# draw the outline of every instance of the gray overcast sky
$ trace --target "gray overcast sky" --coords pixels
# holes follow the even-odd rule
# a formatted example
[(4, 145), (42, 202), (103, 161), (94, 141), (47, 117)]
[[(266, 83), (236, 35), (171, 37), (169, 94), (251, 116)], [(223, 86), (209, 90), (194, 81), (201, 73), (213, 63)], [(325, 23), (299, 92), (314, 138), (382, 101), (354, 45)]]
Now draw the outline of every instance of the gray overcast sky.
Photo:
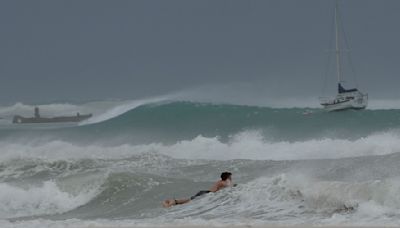
[[(156, 0), (108, 0), (60, 1), (2, 0), (0, 4), (0, 102), (9, 104), (18, 101), (27, 103), (63, 100), (80, 101), (114, 98), (131, 99), (166, 93), (196, 86), (243, 83), (275, 92), (276, 96), (303, 97), (320, 96), (323, 75), (328, 56), (326, 52), (331, 41), (334, 2), (330, 0), (268, 0), (258, 1)], [(399, 58), (400, 52), (400, 0), (347, 0), (340, 3), (344, 28), (351, 45), (353, 64), (357, 71), (359, 86), (373, 97), (386, 98), (399, 98), (398, 87), (400, 80)]]

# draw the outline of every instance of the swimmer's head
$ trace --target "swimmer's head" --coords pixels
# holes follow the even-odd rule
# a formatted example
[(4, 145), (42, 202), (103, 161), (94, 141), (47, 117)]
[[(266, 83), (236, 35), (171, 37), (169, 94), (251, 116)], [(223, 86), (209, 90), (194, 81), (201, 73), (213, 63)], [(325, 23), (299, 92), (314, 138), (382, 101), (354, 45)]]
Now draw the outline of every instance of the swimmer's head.
[(225, 172), (221, 173), (221, 179), (224, 181), (228, 179), (231, 179), (232, 173), (228, 172)]

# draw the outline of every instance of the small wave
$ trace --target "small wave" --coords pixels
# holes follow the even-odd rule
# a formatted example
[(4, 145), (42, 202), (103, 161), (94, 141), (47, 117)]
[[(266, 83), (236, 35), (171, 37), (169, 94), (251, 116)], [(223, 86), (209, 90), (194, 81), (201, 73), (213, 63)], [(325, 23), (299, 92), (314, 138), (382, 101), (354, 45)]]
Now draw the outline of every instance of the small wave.
[(221, 160), (242, 159), (265, 160), (291, 160), (314, 159), (331, 159), (351, 157), (375, 155), (381, 155), (395, 153), (400, 151), (400, 136), (395, 132), (377, 133), (357, 140), (335, 139), (330, 138), (291, 142), (286, 141), (270, 142), (266, 140), (258, 131), (244, 131), (232, 137), (230, 141), (226, 143), (221, 142), (218, 138), (208, 138), (199, 136), (192, 140), (181, 141), (171, 146), (161, 147), (157, 150), (164, 154), (175, 158), (194, 159), (212, 159)]
[(12, 218), (24, 216), (29, 216), (47, 214), (52, 214), (63, 213), (86, 203), (96, 195), (98, 189), (90, 189), (83, 191), (76, 195), (71, 194), (60, 189), (54, 181), (46, 181), (40, 186), (35, 186), (21, 187), (15, 186), (5, 183), (0, 183), (0, 218)]
[(305, 181), (298, 185), (299, 190), (304, 198), (304, 204), (308, 209), (319, 213), (331, 215), (331, 217), (326, 217), (317, 222), (327, 224), (334, 224), (343, 223), (364, 225), (367, 224), (383, 224), (387, 222), (392, 223), (397, 220), (400, 215), (398, 212), (400, 208), (400, 181), (397, 176), (396, 178), (391, 178), (379, 180), (372, 180), (360, 182), (352, 181), (353, 182), (330, 181)]
[(400, 192), (400, 181), (397, 179), (387, 179), (383, 180), (376, 180), (360, 182), (355, 182), (323, 181), (304, 184), (301, 191), (305, 198), (307, 205), (312, 208), (319, 210), (335, 209), (334, 213), (344, 205), (350, 206), (354, 208), (362, 207), (368, 204), (371, 205), (371, 203), (377, 206), (383, 206), (397, 210), (400, 208), (400, 198), (398, 195)]

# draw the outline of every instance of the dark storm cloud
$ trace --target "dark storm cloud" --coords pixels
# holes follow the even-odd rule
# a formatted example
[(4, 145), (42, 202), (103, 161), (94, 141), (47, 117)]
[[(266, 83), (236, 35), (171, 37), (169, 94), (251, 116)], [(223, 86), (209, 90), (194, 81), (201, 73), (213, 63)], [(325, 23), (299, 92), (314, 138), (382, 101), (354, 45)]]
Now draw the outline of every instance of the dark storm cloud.
[[(200, 85), (230, 84), (243, 82), (276, 92), (276, 96), (320, 96), (324, 69), (332, 27), (334, 1), (313, 0), (217, 1), (165, 0), (127, 1), (29, 1), (0, 1), (0, 79), (0, 103), (27, 102), (47, 102), (57, 100), (86, 100), (114, 98), (134, 98), (166, 93)], [(353, 60), (361, 88), (376, 97), (397, 98), (400, 71), (398, 66), (400, 49), (399, 40), (400, 0), (350, 0), (341, 2), (341, 10), (346, 32), (351, 44)]]

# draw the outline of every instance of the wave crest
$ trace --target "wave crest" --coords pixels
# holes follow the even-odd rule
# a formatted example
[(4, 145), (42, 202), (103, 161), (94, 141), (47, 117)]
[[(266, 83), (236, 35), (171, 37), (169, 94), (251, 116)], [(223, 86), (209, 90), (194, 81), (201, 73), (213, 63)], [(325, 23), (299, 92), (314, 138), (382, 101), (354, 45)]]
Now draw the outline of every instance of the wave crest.
[(73, 159), (115, 159), (128, 158), (140, 154), (150, 154), (154, 153), (180, 159), (187, 159), (196, 160), (200, 159), (219, 160), (245, 159), (258, 160), (291, 160), (314, 159), (331, 159), (362, 156), (378, 155), (382, 155), (400, 152), (400, 135), (395, 132), (390, 132), (373, 134), (363, 138), (355, 140), (325, 138), (302, 141), (284, 141), (272, 142), (265, 139), (259, 131), (245, 131), (235, 135), (227, 142), (222, 141), (217, 137), (205, 137), (200, 135), (191, 140), (183, 140), (173, 144), (154, 143), (138, 145), (125, 144), (113, 146), (95, 145), (80, 145), (69, 142), (56, 140), (38, 144), (34, 141), (30, 143), (23, 144), (8, 142), (1, 142), (2, 154), (1, 161), (8, 161), (14, 159), (27, 158), (36, 158), (48, 160)]
[(83, 191), (76, 195), (67, 192), (60, 189), (54, 181), (46, 181), (40, 186), (33, 186), (21, 187), (15, 186), (5, 183), (0, 183), (0, 218), (12, 218), (24, 216), (28, 216), (48, 214), (54, 214), (66, 212), (86, 203), (96, 195), (97, 189), (90, 189)]

